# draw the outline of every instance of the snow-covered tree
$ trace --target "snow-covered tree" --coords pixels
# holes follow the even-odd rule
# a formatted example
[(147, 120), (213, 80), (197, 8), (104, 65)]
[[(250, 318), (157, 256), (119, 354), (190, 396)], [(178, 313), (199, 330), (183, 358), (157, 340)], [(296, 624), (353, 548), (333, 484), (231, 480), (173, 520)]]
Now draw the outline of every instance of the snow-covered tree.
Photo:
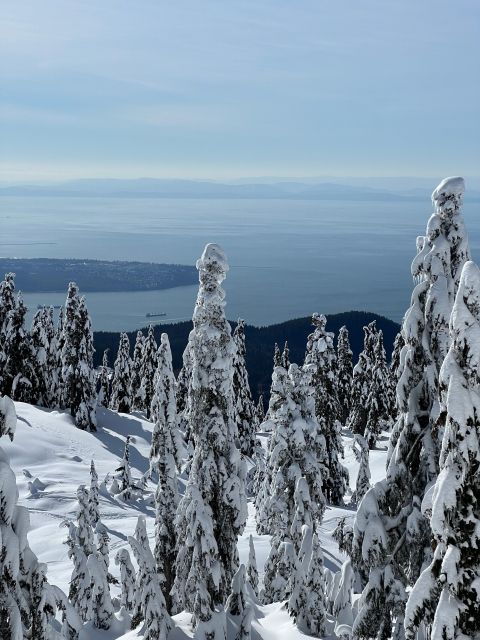
[(226, 611), (233, 616), (239, 616), (243, 614), (246, 604), (246, 576), (245, 567), (242, 563), (232, 579), (230, 594), (226, 602)]
[(308, 337), (305, 360), (305, 364), (312, 368), (312, 383), (315, 402), (315, 413), (322, 433), (325, 440), (328, 473), (324, 479), (324, 492), (328, 501), (334, 504), (342, 503), (348, 481), (348, 475), (340, 460), (343, 455), (343, 448), (338, 420), (341, 414), (341, 408), (337, 391), (336, 376), (337, 370), (336, 355), (334, 347), (333, 334), (326, 331), (326, 316), (315, 313), (312, 317), (312, 323), (315, 329)]
[(303, 526), (313, 527), (312, 508), (308, 484), (305, 477), (301, 477), (297, 479), (294, 495), (295, 511), (292, 523), (290, 527), (290, 540), (293, 542), (296, 553), (299, 553), (303, 537)]
[(325, 505), (325, 498), (322, 490), (326, 468), (325, 440), (320, 430), (315, 414), (315, 401), (312, 389), (312, 375), (315, 371), (312, 366), (299, 367), (292, 363), (287, 374), (283, 367), (275, 367), (272, 386), (275, 390), (276, 401), (270, 405), (270, 413), (274, 428), (269, 444), (268, 467), (265, 475), (263, 492), (265, 503), (260, 507), (261, 515), (257, 521), (258, 526), (263, 521), (265, 527), (264, 532), (269, 532), (281, 540), (288, 538), (295, 514), (295, 491), (298, 479), (305, 478), (311, 502), (312, 511), (309, 515), (313, 521), (321, 522)]
[(403, 338), (402, 333), (400, 330), (395, 337), (393, 345), (392, 357), (390, 361), (390, 379), (394, 396), (396, 393), (397, 386), (401, 371), (402, 351), (405, 345), (405, 341)]
[(95, 373), (93, 367), (93, 355), (94, 351), (91, 324), (84, 297), (80, 298), (78, 288), (75, 283), (70, 282), (65, 307), (63, 326), (63, 334), (61, 360), (62, 406), (69, 408), (76, 425), (82, 429), (95, 431), (96, 427), (96, 404)]
[(125, 443), (124, 454), (119, 467), (115, 471), (115, 478), (111, 490), (114, 494), (121, 498), (123, 501), (127, 502), (131, 499), (133, 486), (131, 475), (130, 462), (130, 436), (127, 436)]
[(72, 522), (67, 523), (68, 529), (68, 535), (65, 543), (68, 547), (68, 556), (72, 561), (74, 566), (70, 582), (69, 599), (81, 620), (85, 622), (89, 620), (91, 615), (91, 577), (87, 567), (87, 556), (79, 543), (77, 527)]
[(121, 592), (120, 603), (130, 614), (133, 611), (135, 602), (135, 594), (136, 574), (127, 549), (120, 549), (115, 556), (115, 562), (120, 568), (120, 578)]
[(313, 537), (313, 528), (309, 525), (305, 524), (302, 528), (301, 535), (301, 543), (296, 554), (296, 561), (295, 572), (292, 578), (292, 588), (288, 603), (289, 612), (297, 623), (299, 622), (299, 617), (304, 610), (306, 602), (306, 576), (308, 567), (311, 557)]
[(355, 434), (354, 441), (352, 448), (356, 460), (359, 464), (359, 468), (357, 476), (355, 493), (352, 496), (352, 503), (359, 504), (363, 497), (370, 487), (370, 478), (371, 476), (369, 464), (369, 449), (367, 441), (363, 437), (358, 434)]
[(338, 543), (339, 550), (345, 553), (350, 556), (352, 555), (353, 529), (349, 522), (348, 524), (345, 516), (339, 519), (335, 528), (332, 534), (332, 538)]
[(350, 346), (348, 330), (346, 326), (342, 326), (339, 331), (337, 342), (337, 372), (336, 379), (337, 393), (340, 406), (340, 413), (338, 417), (341, 422), (344, 426), (347, 422), (351, 407), (352, 382), (353, 376), (353, 361), (352, 363), (353, 354)]
[[(398, 415), (389, 446), (387, 477), (367, 492), (357, 512), (354, 535), (354, 563), (356, 572), (366, 572), (368, 579), (360, 603), (358, 620), (368, 620), (368, 638), (375, 637), (390, 625), (393, 636), (402, 631), (406, 589), (416, 582), (424, 566), (431, 561), (432, 553), (428, 523), (420, 508), (425, 494), (437, 477), (440, 441), (443, 431), (438, 394), (438, 379), (441, 366), (450, 346), (448, 324), (463, 265), (469, 258), (468, 242), (461, 212), (464, 188), (463, 178), (451, 178), (443, 181), (432, 194), (435, 210), (428, 223), (426, 235), (417, 241), (418, 253), (412, 264), (412, 274), (417, 281), (410, 306), (401, 325), (405, 346), (402, 351), (400, 379), (397, 385), (397, 403)], [(384, 602), (381, 619), (375, 614), (378, 609), (378, 602)]]
[(317, 534), (314, 532), (312, 537), (310, 558), (304, 584), (302, 590), (301, 604), (296, 617), (296, 622), (299, 629), (307, 633), (316, 637), (323, 637), (326, 631), (325, 627), (327, 610), (323, 555), (320, 543)]
[(124, 413), (129, 413), (132, 407), (132, 391), (131, 387), (132, 369), (132, 363), (130, 357), (130, 343), (127, 333), (122, 333), (120, 337), (119, 347), (114, 366), (111, 395), (110, 408), (116, 411)]
[[(138, 598), (142, 617), (144, 622), (143, 635), (144, 640), (166, 640), (172, 625), (171, 620), (167, 612), (165, 602), (160, 585), (159, 578), (156, 571), (154, 558), (148, 543), (145, 520), (144, 516), (139, 516), (136, 530), (135, 537), (129, 536), (129, 542), (139, 567), (139, 572), (137, 579)], [(141, 582), (138, 581), (138, 576), (141, 576)]]
[(102, 360), (102, 364), (99, 369), (97, 380), (97, 404), (107, 407), (109, 406), (111, 397), (111, 390), (110, 371), (108, 363), (108, 349), (105, 349), (103, 355)]
[(359, 359), (353, 370), (352, 388), (351, 397), (351, 408), (348, 420), (348, 425), (354, 433), (357, 433), (363, 436), (368, 426), (368, 414), (369, 408), (368, 401), (372, 385), (372, 381), (375, 359), (375, 346), (377, 339), (378, 332), (375, 320), (363, 328), (364, 334), (364, 343), (362, 352), (359, 355)]
[(341, 576), (338, 591), (334, 603), (333, 611), (335, 618), (335, 634), (339, 637), (347, 636), (351, 637), (353, 623), (354, 621), (352, 607), (352, 597), (354, 581), (354, 575), (350, 560), (348, 560), (343, 563), (341, 571)]
[(480, 269), (472, 262), (467, 262), (464, 266), (451, 317), (450, 329), (451, 333), (450, 348), (440, 370), (441, 413), (440, 422), (444, 427), (440, 459), (440, 472), (434, 486), (430, 521), (434, 552), (433, 559), (418, 578), (409, 597), (405, 625), (408, 638), (414, 638), (419, 626), (426, 625), (429, 636), (434, 640), (452, 640), (458, 638), (475, 638), (480, 632), (480, 601), (479, 597), (480, 573), (480, 391)]
[(93, 625), (97, 628), (106, 630), (110, 628), (114, 615), (114, 609), (111, 600), (109, 586), (107, 578), (108, 573), (105, 568), (105, 564), (101, 554), (95, 550), (87, 559), (87, 568), (90, 575), (92, 587), (91, 600)]
[(150, 464), (154, 466), (155, 461), (162, 452), (161, 448), (165, 447), (165, 438), (169, 437), (169, 452), (173, 455), (176, 466), (180, 469), (182, 445), (180, 433), (178, 427), (178, 420), (176, 400), (176, 384), (173, 370), (171, 350), (167, 334), (162, 333), (157, 355), (158, 364), (154, 382), (154, 394), (151, 405), (151, 418), (155, 424), (152, 435), (150, 454)]
[[(177, 533), (175, 525), (175, 520), (179, 499), (176, 471), (176, 460), (175, 453), (179, 451), (174, 444), (173, 432), (176, 432), (176, 407), (174, 393), (170, 394), (168, 388), (163, 385), (164, 399), (159, 403), (152, 447), (155, 455), (151, 461), (152, 468), (158, 476), (158, 482), (155, 497), (156, 518), (155, 523), (155, 548), (154, 553), (157, 571), (159, 576), (168, 611), (172, 611), (171, 591), (174, 583)], [(173, 374), (165, 376), (165, 382), (173, 384)], [(168, 346), (168, 341), (164, 342), (162, 337), (162, 345)], [(157, 394), (160, 391), (157, 386)]]
[(245, 320), (239, 319), (233, 334), (233, 339), (235, 346), (235, 352), (233, 362), (233, 394), (234, 412), (237, 435), (240, 445), (240, 449), (243, 454), (250, 457), (253, 456), (255, 444), (256, 420), (256, 413), (250, 389), (245, 359), (246, 352), (245, 341)]
[(30, 334), (31, 346), (33, 353), (33, 364), (35, 372), (36, 384), (33, 401), (41, 406), (47, 407), (51, 406), (50, 401), (51, 378), (52, 376), (50, 352), (50, 346), (55, 334), (53, 323), (52, 309), (42, 308), (35, 313)]
[(151, 405), (155, 390), (154, 380), (157, 367), (157, 344), (155, 339), (153, 326), (150, 325), (147, 336), (144, 341), (142, 366), (140, 371), (141, 381), (140, 388), (141, 408), (145, 410), (148, 418), (151, 416)]
[(288, 370), (289, 367), (291, 363), (290, 362), (290, 358), (289, 356), (290, 352), (287, 340), (284, 345), (284, 347), (281, 358), (281, 362), (283, 367)]
[(142, 395), (141, 388), (145, 338), (142, 331), (138, 331), (133, 352), (133, 357), (131, 361), (131, 386), (130, 391), (132, 407), (141, 410), (145, 408), (145, 404)]
[(374, 447), (381, 431), (384, 427), (388, 426), (393, 413), (394, 399), (390, 382), (390, 371), (387, 365), (385, 351), (383, 345), (383, 332), (378, 330), (375, 338), (373, 366), (371, 370), (369, 382), (369, 389), (366, 404), (368, 408), (367, 417), (367, 424), (364, 435), (370, 448)]
[[(7, 456), (4, 450), (0, 448), (0, 615), (0, 636), (9, 640), (21, 640), (32, 637), (32, 633), (41, 640), (47, 640), (50, 636), (48, 627), (49, 619), (53, 617), (54, 611), (48, 595), (45, 574), (45, 565), (40, 564), (28, 545), (27, 533), (29, 528), (29, 517), (27, 509), (17, 504), (18, 496), (15, 475), (9, 465)], [(16, 422), (15, 406), (9, 397), (5, 396), (0, 398), (0, 436), (7, 436), (12, 440), (15, 432)]]
[(251, 605), (246, 605), (243, 612), (242, 616), (240, 620), (238, 631), (235, 637), (235, 640), (251, 640), (251, 627), (253, 616), (253, 609)]
[(297, 564), (297, 560), (295, 550), (293, 545), (289, 539), (277, 541), (273, 538), (271, 550), (265, 566), (264, 587), (262, 594), (262, 600), (265, 605), (274, 602), (280, 602), (289, 599), (294, 589)]
[(256, 415), (257, 425), (259, 425), (263, 422), (265, 418), (265, 414), (263, 398), (263, 394), (261, 394), (258, 399), (258, 402), (256, 406)]
[(100, 518), (99, 507), (99, 498), (98, 475), (96, 471), (95, 466), (93, 459), (92, 458), (90, 469), (90, 486), (88, 494), (90, 523), (95, 527)]
[(4, 336), (2, 352), (0, 354), (0, 362), (4, 384), (3, 389), (4, 394), (11, 396), (14, 400), (29, 402), (37, 401), (39, 384), (36, 373), (35, 360), (35, 353), (30, 335), (25, 328), (25, 318), (27, 310), (20, 293), (15, 300), (14, 307), (8, 312), (4, 329)]
[(61, 638), (67, 640), (78, 640), (83, 624), (75, 609), (64, 592), (58, 587), (54, 585), (49, 585), (49, 590), (51, 594), (51, 597), (55, 602), (57, 609), (61, 614), (61, 620), (62, 624), (61, 633)]
[(108, 583), (117, 581), (109, 572), (109, 565), (110, 561), (109, 552), (109, 545), (110, 539), (106, 526), (100, 521), (98, 521), (95, 527), (95, 531), (97, 542), (96, 548), (98, 561), (102, 563), (104, 572), (107, 577)]
[(249, 554), (247, 568), (247, 578), (248, 582), (252, 589), (255, 595), (258, 596), (258, 573), (255, 550), (253, 539), (253, 537), (250, 533), (249, 540)]
[(200, 285), (193, 320), (193, 329), (190, 334), (188, 351), (192, 360), (192, 370), (186, 408), (195, 449), (185, 494), (180, 504), (177, 525), (178, 540), (175, 584), (173, 591), (177, 607), (186, 609), (194, 614), (194, 623), (210, 621), (214, 606), (225, 603), (232, 578), (238, 567), (237, 540), (245, 525), (247, 511), (244, 485), (245, 471), (234, 441), (235, 433), (232, 400), (233, 359), (235, 350), (230, 327), (224, 315), (224, 292), (221, 286), (229, 267), (223, 250), (217, 245), (208, 244), (198, 262)]

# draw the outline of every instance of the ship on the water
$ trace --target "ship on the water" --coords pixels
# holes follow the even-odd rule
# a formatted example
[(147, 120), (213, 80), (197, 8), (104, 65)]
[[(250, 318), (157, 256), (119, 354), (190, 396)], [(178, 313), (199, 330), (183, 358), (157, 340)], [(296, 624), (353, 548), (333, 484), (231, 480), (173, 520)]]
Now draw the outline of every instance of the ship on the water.
[(167, 315), (166, 313), (146, 313), (146, 317), (148, 318), (159, 317), (163, 317)]
[(43, 308), (48, 308), (52, 307), (54, 309), (61, 309), (62, 307), (62, 305), (44, 305), (38, 304), (37, 307), (38, 310), (45, 309)]

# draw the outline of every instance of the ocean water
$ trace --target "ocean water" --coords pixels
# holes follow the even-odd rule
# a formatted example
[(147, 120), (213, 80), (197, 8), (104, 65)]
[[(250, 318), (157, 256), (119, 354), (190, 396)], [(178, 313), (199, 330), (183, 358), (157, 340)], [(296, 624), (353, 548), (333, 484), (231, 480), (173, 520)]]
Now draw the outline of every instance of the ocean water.
[[(415, 238), (423, 233), (432, 208), (428, 200), (415, 202), (375, 202), (280, 200), (220, 200), (124, 198), (1, 197), (0, 202), (0, 255), (11, 257), (43, 257), (112, 259), (194, 264), (207, 242), (218, 242), (227, 253), (231, 268), (224, 286), (227, 292), (227, 315), (231, 320), (240, 317), (257, 326), (280, 322), (315, 312), (332, 313), (354, 309), (374, 311), (399, 322), (409, 304), (412, 287), (410, 263), (415, 253)], [(167, 313), (159, 322), (173, 322), (191, 318), (197, 290), (194, 286), (156, 292), (88, 293), (86, 297), (95, 330), (131, 330), (147, 325), (146, 313)], [(480, 256), (480, 221), (477, 204), (466, 204), (464, 212), (474, 257)], [(24, 294), (31, 316), (39, 304), (63, 304), (65, 294)]]

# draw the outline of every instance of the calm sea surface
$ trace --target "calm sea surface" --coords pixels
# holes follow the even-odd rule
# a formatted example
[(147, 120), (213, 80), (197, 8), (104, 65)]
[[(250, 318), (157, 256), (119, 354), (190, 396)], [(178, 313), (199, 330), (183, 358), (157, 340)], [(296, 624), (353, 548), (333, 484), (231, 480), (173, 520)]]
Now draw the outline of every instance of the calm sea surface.
[[(423, 233), (432, 208), (429, 202), (369, 202), (266, 200), (227, 200), (100, 198), (49, 198), (1, 197), (0, 202), (0, 255), (10, 257), (93, 258), (194, 264), (207, 242), (217, 242), (225, 249), (231, 265), (225, 285), (227, 293), (227, 315), (231, 320), (241, 316), (250, 324), (266, 325), (317, 312), (331, 313), (355, 309), (373, 311), (399, 321), (408, 306), (411, 292), (410, 262), (415, 253), (415, 237)], [(166, 312), (165, 323), (191, 318), (196, 295), (196, 286), (157, 292), (89, 293), (86, 297), (95, 330), (130, 330), (147, 325), (146, 313)], [(466, 204), (464, 212), (474, 258), (480, 258), (480, 204)], [(31, 315), (39, 304), (63, 304), (64, 294), (25, 294)]]

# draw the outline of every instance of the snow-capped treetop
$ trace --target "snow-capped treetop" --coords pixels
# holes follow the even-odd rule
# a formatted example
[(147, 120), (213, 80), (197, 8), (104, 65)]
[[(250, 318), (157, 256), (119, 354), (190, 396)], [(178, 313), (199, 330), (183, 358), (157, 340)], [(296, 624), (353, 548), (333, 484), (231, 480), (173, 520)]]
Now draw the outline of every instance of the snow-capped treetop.
[(432, 201), (435, 206), (437, 211), (456, 209), (462, 204), (465, 190), (465, 183), (463, 177), (449, 177), (441, 181), (441, 182), (432, 193)]
[(217, 243), (208, 243), (205, 247), (201, 257), (196, 261), (196, 266), (199, 271), (212, 269), (214, 266), (214, 270), (218, 272), (219, 276), (218, 283), (222, 282), (225, 278), (229, 268), (228, 262), (225, 254), (222, 248)]

